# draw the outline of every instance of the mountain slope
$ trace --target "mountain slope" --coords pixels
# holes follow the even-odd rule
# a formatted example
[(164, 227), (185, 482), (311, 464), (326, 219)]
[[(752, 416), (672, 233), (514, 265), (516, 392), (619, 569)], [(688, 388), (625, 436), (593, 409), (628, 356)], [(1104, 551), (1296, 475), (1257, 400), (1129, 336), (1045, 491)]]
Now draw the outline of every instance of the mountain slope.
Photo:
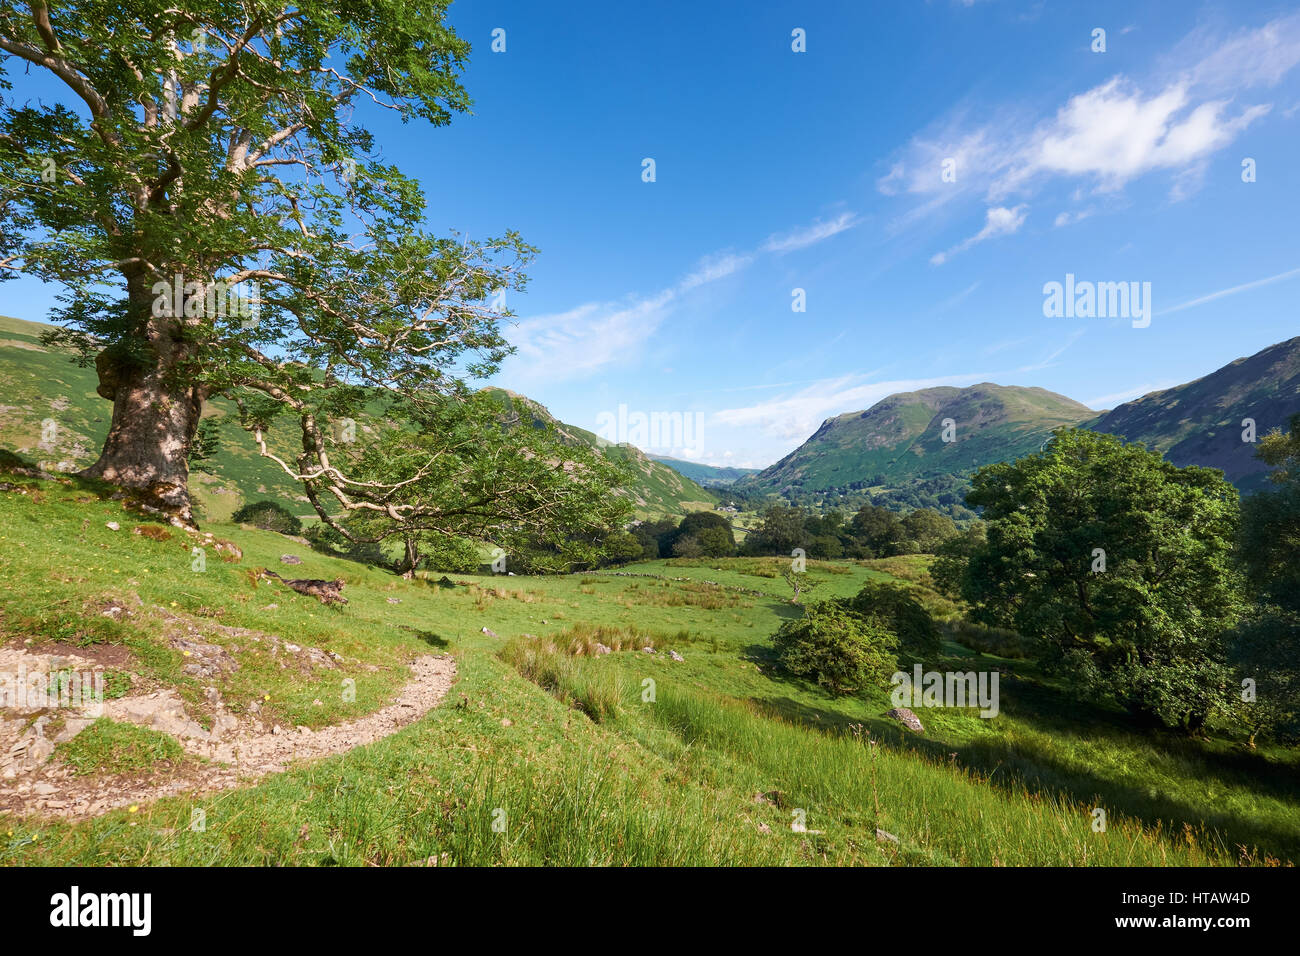
[(715, 466), (683, 460), (665, 456), (647, 455), (653, 460), (666, 465), (685, 477), (705, 487), (725, 487), (747, 476), (758, 473), (760, 469)]
[[(809, 492), (832, 488), (895, 485), (930, 476), (964, 474), (990, 462), (1013, 459), (1037, 450), (1055, 427), (1080, 425), (1095, 418), (1098, 413), (1077, 402), (1044, 389), (982, 383), (968, 388), (940, 387), (888, 396), (865, 411), (848, 413), (827, 420), (803, 445), (774, 465), (738, 483), (737, 487), (778, 494), (788, 489)], [(951, 419), (953, 441), (944, 441), (946, 419)]]
[(1254, 457), (1256, 445), (1242, 440), (1243, 419), (1253, 418), (1258, 437), (1275, 427), (1285, 430), (1289, 416), (1300, 412), (1300, 336), (1236, 360), (1193, 382), (1147, 394), (1101, 415), (1089, 428), (1139, 442), (1163, 453), (1168, 460), (1180, 467), (1193, 464), (1223, 469), (1227, 478), (1245, 492), (1267, 485), (1266, 467)]
[[(94, 369), (80, 367), (65, 353), (43, 346), (39, 337), (50, 325), (0, 316), (0, 446), (36, 460), (49, 470), (74, 471), (93, 463), (106, 436), (112, 407), (96, 393), (97, 379)], [(220, 443), (214, 459), (191, 471), (190, 490), (208, 520), (225, 520), (246, 501), (268, 499), (281, 500), (302, 515), (312, 513), (300, 485), (268, 459), (262, 457), (248, 434), (239, 427), (235, 406), (219, 398), (206, 404), (203, 417), (216, 423)], [(629, 446), (610, 446), (590, 432), (556, 421), (540, 404), (504, 391), (516, 402), (526, 402), (534, 419), (554, 422), (571, 440), (603, 449), (608, 456), (631, 461), (636, 478), (624, 491), (641, 516), (682, 513), (714, 504), (717, 496)], [(297, 443), (292, 424), (283, 420), (272, 425), (269, 444), (292, 449)], [(376, 426), (364, 421), (357, 421), (358, 439)], [(55, 423), (52, 432), (42, 433), (46, 421)]]

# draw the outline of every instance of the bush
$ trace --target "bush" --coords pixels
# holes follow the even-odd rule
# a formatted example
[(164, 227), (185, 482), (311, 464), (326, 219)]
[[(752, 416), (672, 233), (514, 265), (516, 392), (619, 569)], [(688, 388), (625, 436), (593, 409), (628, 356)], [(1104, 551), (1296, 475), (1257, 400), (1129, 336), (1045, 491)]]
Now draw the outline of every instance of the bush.
[(281, 504), (268, 500), (264, 500), (247, 504), (235, 511), (231, 518), (235, 523), (247, 524), (260, 529), (285, 534), (299, 535), (302, 531), (301, 520)]
[(937, 656), (942, 646), (941, 633), (930, 614), (911, 594), (906, 587), (882, 582), (868, 582), (855, 597), (842, 602), (845, 609), (865, 619), (875, 618), (887, 629), (897, 636), (903, 649), (919, 657)]
[(847, 610), (838, 602), (831, 601), (809, 605), (802, 619), (784, 622), (773, 638), (782, 666), (791, 674), (812, 680), (835, 694), (855, 693), (872, 684), (885, 685), (898, 668), (896, 657), (897, 638), (877, 617), (865, 618)]

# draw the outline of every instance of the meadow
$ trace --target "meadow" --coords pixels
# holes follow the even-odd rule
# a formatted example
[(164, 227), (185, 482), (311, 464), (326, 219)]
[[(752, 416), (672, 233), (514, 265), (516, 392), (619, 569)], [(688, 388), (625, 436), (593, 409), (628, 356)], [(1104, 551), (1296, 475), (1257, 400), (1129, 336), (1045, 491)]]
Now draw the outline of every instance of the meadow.
[[(209, 525), (204, 570), (193, 570), (193, 540), (131, 512), (96, 487), (71, 479), (37, 481), (8, 476), (0, 496), (0, 638), (9, 645), (113, 656), (113, 671), (138, 688), (174, 687), (202, 720), (205, 687), (215, 682), (233, 708), (255, 705), (266, 721), (318, 727), (379, 708), (410, 675), (405, 663), (430, 652), (454, 655), (459, 679), (439, 708), (387, 739), (232, 790), (164, 799), (76, 823), (14, 812), (0, 819), (0, 862), (7, 864), (307, 864), (332, 865), (614, 864), (1231, 865), (1285, 863), (1300, 858), (1300, 805), (1294, 752), (1138, 730), (1117, 713), (1082, 709), (1023, 660), (982, 655), (950, 639), (940, 666), (1003, 671), (1001, 714), (984, 720), (972, 709), (919, 709), (927, 733), (917, 736), (886, 717), (887, 690), (840, 698), (781, 673), (769, 641), (780, 622), (797, 614), (774, 558), (646, 561), (613, 571), (550, 577), (427, 574), (408, 582), (388, 572), (312, 552), (301, 541), (234, 525)], [(166, 776), (178, 762), (173, 750), (109, 731), (55, 754), (84, 772)], [(870, 578), (908, 581), (941, 614), (954, 609), (926, 588), (926, 556), (881, 561), (808, 563), (819, 597), (850, 596)], [(348, 605), (330, 608), (250, 574), (260, 566), (280, 569), (284, 553), (302, 558), (295, 575), (344, 580)], [(236, 649), (239, 670), (200, 680), (188, 673), (173, 638), (178, 625)], [(345, 662), (336, 672), (287, 667), (234, 635), (256, 632), (336, 654)], [(342, 674), (355, 679), (355, 701), (343, 700), (337, 687)], [(188, 828), (196, 807), (207, 815), (203, 833)], [(99, 613), (107, 605), (130, 609), (122, 620)], [(1104, 833), (1092, 827), (1097, 806), (1108, 814)]]

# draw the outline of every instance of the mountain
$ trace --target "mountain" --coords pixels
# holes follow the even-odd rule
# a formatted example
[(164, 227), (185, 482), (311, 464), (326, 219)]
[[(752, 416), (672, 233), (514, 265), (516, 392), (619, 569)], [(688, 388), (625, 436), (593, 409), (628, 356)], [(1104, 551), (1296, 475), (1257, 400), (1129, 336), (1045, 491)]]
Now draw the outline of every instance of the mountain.
[[(0, 316), (0, 446), (43, 463), (48, 469), (70, 471), (85, 467), (95, 460), (108, 429), (112, 406), (96, 394), (97, 378), (94, 369), (79, 367), (68, 354), (42, 345), (40, 336), (50, 325)], [(234, 404), (219, 398), (206, 404), (203, 418), (215, 423), (220, 442), (214, 459), (191, 469), (190, 491), (205, 517), (223, 521), (245, 502), (269, 498), (288, 503), (304, 516), (313, 513), (300, 486), (270, 460), (262, 457), (248, 434), (240, 428)], [(602, 449), (607, 456), (631, 462), (636, 479), (621, 492), (632, 500), (639, 517), (677, 515), (716, 504), (717, 496), (630, 446), (613, 446), (587, 431), (556, 421), (543, 406), (524, 397), (494, 389), (519, 407), (526, 405), (534, 420), (554, 422), (570, 440)], [(285, 448), (298, 442), (290, 422), (282, 421), (271, 426), (269, 444)], [(366, 421), (357, 421), (359, 437), (378, 427)], [(53, 422), (53, 431), (43, 434), (44, 422)]]
[(1269, 347), (1249, 357), (1240, 358), (1203, 377), (1175, 387), (1150, 393), (1103, 414), (1088, 427), (1142, 443), (1163, 453), (1168, 460), (1180, 467), (1193, 464), (1223, 469), (1226, 477), (1245, 492), (1267, 485), (1266, 466), (1253, 457), (1256, 445), (1243, 440), (1243, 419), (1254, 419), (1257, 437), (1274, 428), (1286, 429), (1289, 416), (1300, 412), (1300, 336)]
[(1097, 417), (1097, 411), (1046, 389), (983, 383), (965, 388), (941, 387), (891, 395), (864, 411), (850, 412), (827, 420), (805, 443), (774, 465), (736, 484), (741, 489), (780, 494), (787, 491), (806, 493), (838, 488), (882, 486), (895, 487), (918, 479), (966, 474), (989, 462), (1013, 459), (1039, 449), (1055, 427), (1081, 425)]
[(759, 469), (713, 466), (664, 456), (648, 455), (649, 458), (666, 465), (682, 475), (704, 487), (723, 487), (728, 486), (745, 477), (758, 473)]
[(585, 429), (556, 420), (543, 405), (522, 395), (500, 388), (487, 389), (505, 404), (511, 405), (516, 412), (529, 414), (534, 421), (552, 424), (570, 441), (601, 450), (608, 457), (630, 463), (636, 476), (634, 483), (622, 490), (632, 501), (640, 516), (678, 515), (694, 510), (711, 508), (718, 500), (717, 495), (694, 481), (629, 444), (614, 444)]

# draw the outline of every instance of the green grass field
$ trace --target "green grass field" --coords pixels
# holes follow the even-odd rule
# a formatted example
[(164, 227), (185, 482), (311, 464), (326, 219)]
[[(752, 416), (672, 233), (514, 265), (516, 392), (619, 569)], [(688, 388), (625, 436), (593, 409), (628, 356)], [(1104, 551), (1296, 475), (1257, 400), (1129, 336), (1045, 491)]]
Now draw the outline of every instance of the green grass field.
[[(38, 481), (3, 475), (10, 489), (0, 492), (0, 641), (13, 646), (128, 652), (116, 666), (141, 687), (175, 687), (199, 720), (212, 683), (233, 706), (256, 703), (265, 717), (287, 725), (323, 726), (379, 709), (410, 675), (406, 663), (427, 652), (454, 654), (460, 674), (450, 694), (431, 714), (382, 741), (233, 790), (196, 797), (172, 797), (77, 824), (13, 814), (0, 818), (0, 864), (304, 864), (311, 865), (636, 864), (1239, 865), (1300, 860), (1300, 788), (1296, 753), (1138, 730), (1117, 713), (1081, 708), (1022, 660), (985, 657), (950, 641), (938, 669), (1003, 669), (1000, 715), (983, 720), (972, 710), (919, 709), (928, 733), (918, 737), (887, 718), (887, 691), (840, 699), (781, 674), (769, 640), (781, 621), (796, 615), (775, 558), (644, 562), (608, 573), (539, 578), (436, 574), (409, 582), (380, 570), (320, 555), (279, 535), (216, 523), (203, 529), (242, 548), (242, 559), (228, 560), (206, 545), (206, 570), (195, 571), (189, 536), (140, 519), (93, 487), (70, 479)], [(141, 772), (178, 756), (161, 741), (105, 725), (53, 757), (87, 772)], [(808, 564), (817, 598), (852, 595), (869, 578), (898, 578), (924, 588), (926, 558)], [(297, 577), (345, 578), (348, 606), (332, 609), (249, 574), (260, 566), (284, 572), (281, 554), (298, 554)], [(179, 626), (231, 651), (239, 670), (201, 681), (185, 671), (185, 658), (170, 641)], [(323, 650), (344, 659), (335, 671), (285, 668), (247, 638), (252, 632)], [(341, 677), (356, 679), (355, 702), (338, 693)], [(1092, 809), (1106, 809), (1106, 831), (1093, 832)], [(129, 608), (121, 621), (99, 613), (109, 603)], [(206, 831), (188, 829), (195, 808), (206, 813)], [(597, 640), (619, 650), (600, 657), (587, 653)], [(954, 612), (938, 595), (927, 596), (934, 611)]]

